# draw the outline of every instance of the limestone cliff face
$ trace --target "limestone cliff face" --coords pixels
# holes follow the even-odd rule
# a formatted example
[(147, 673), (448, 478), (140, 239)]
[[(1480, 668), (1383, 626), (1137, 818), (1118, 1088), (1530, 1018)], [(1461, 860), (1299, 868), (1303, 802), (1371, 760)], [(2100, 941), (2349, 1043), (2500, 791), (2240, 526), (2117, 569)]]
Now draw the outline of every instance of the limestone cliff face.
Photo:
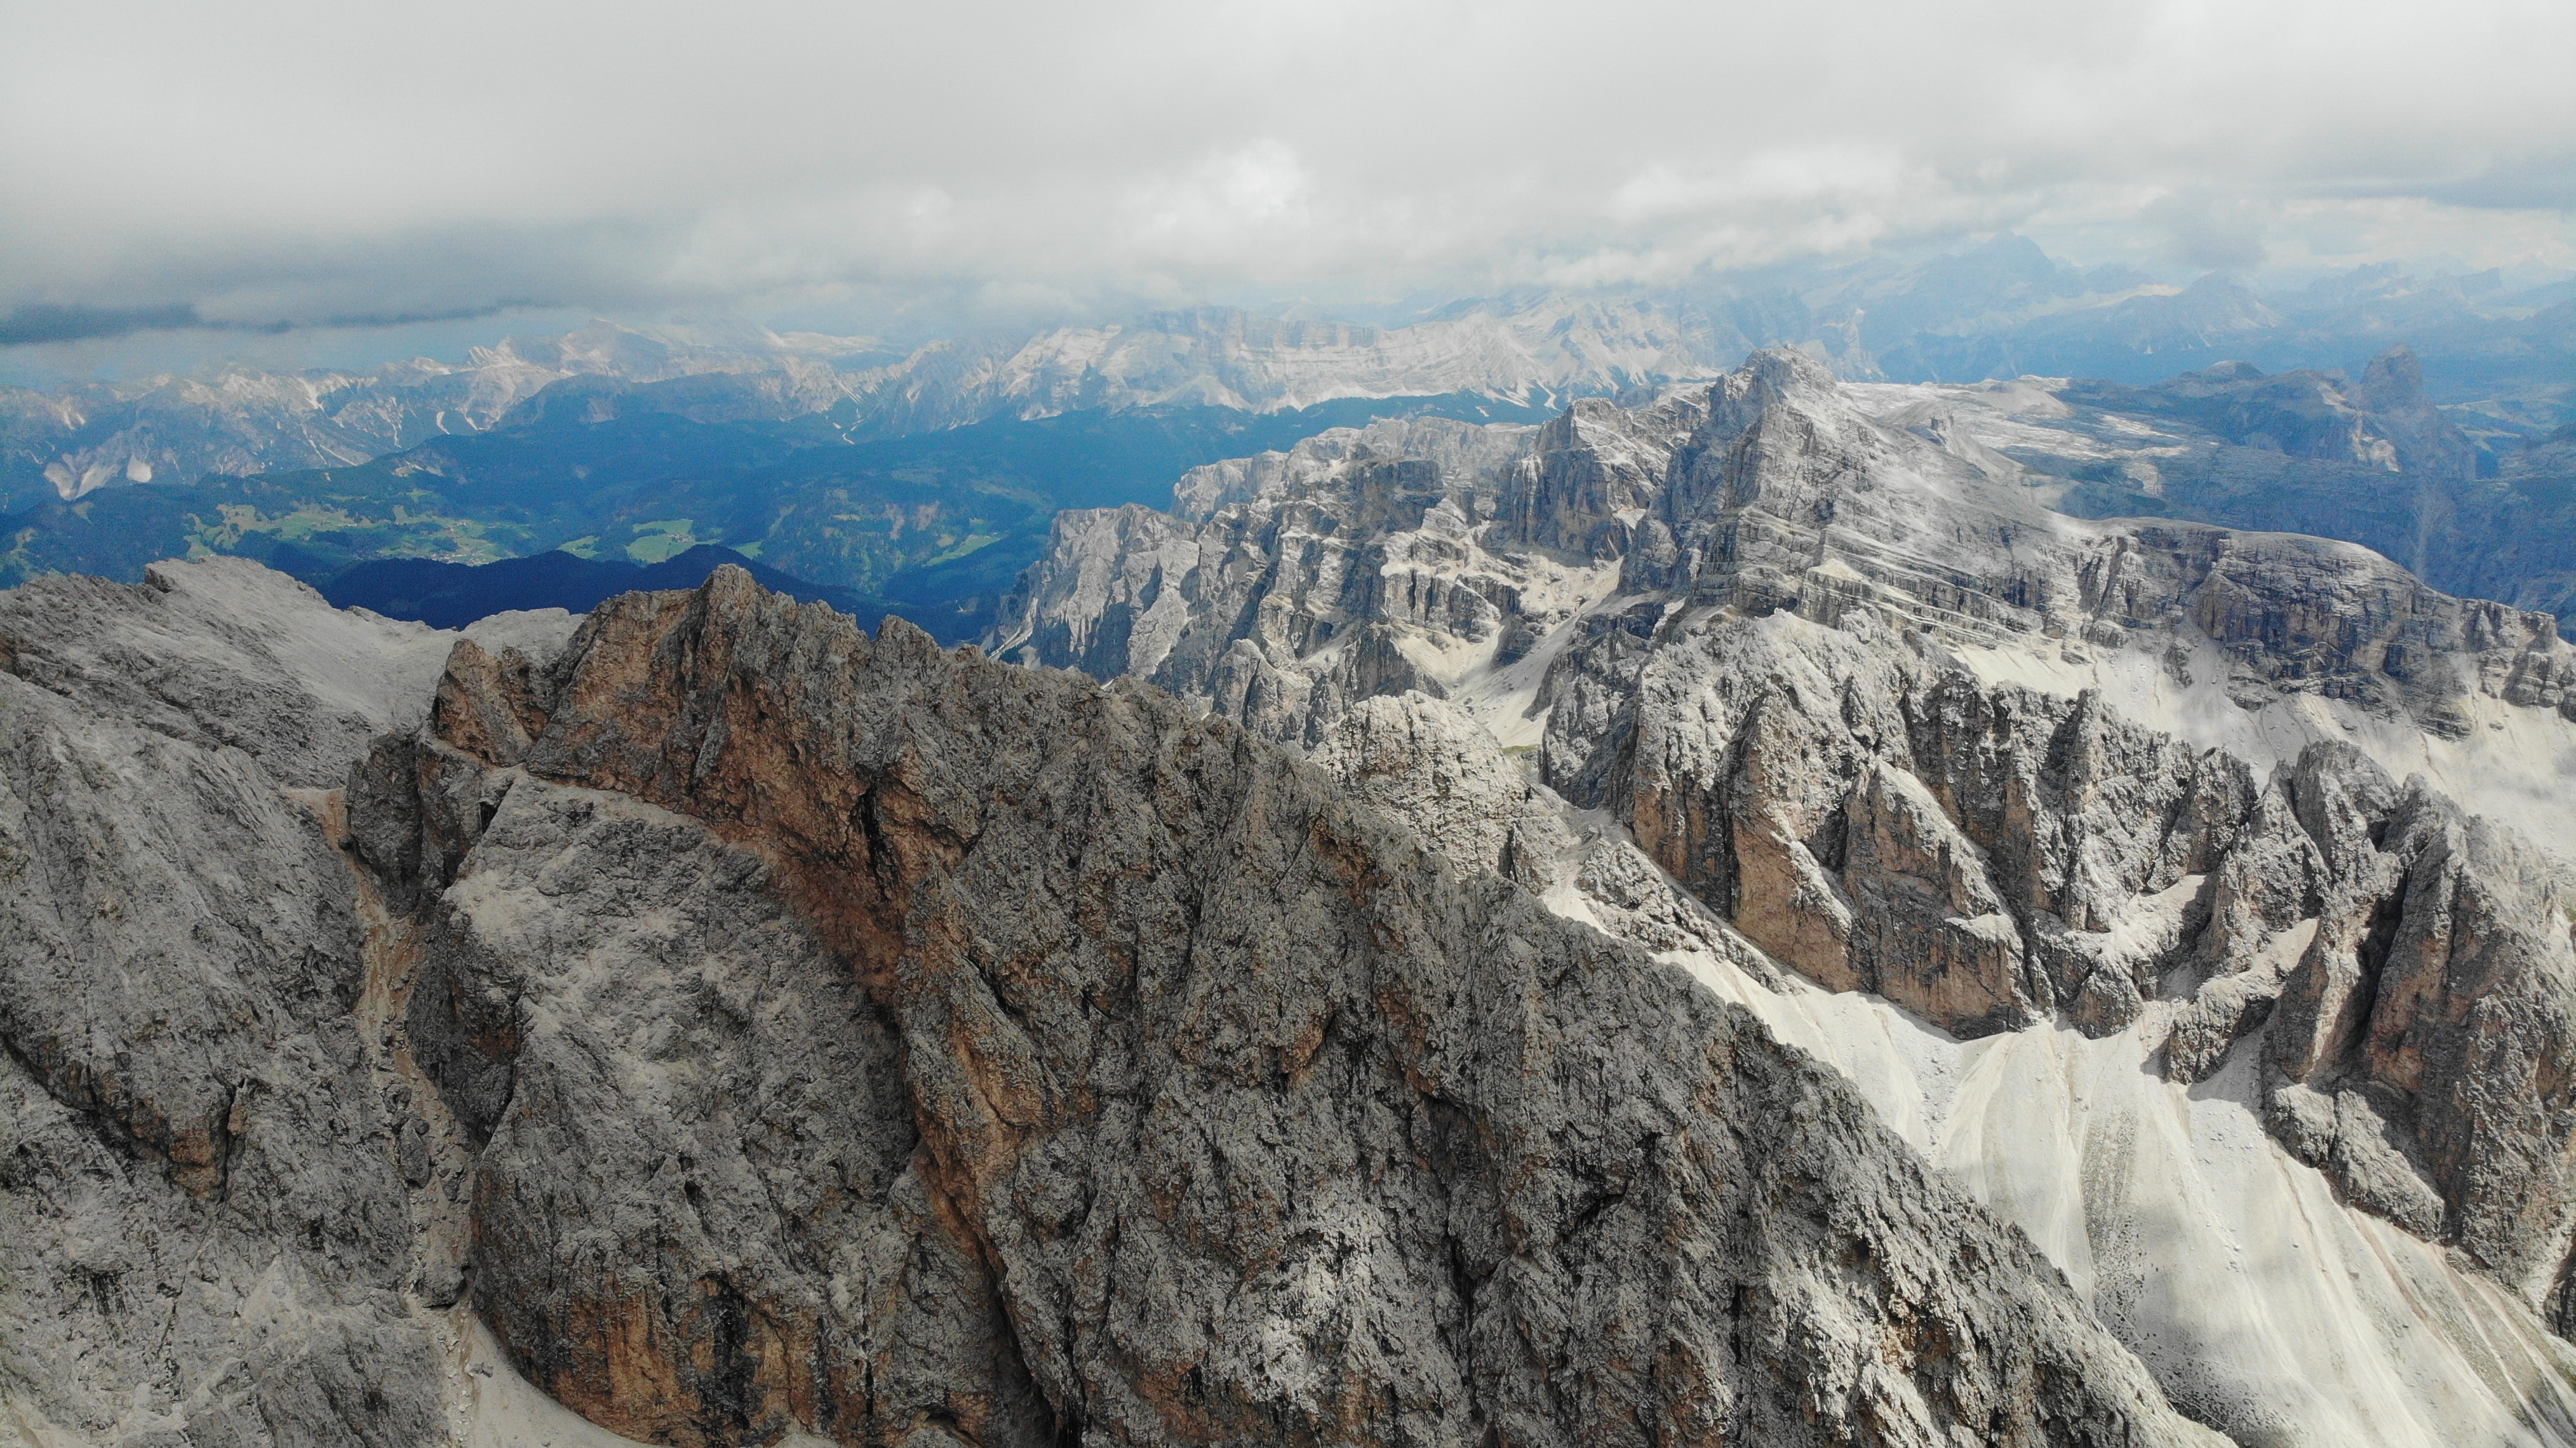
[(1356, 436), (1237, 470), (1253, 484), (1191, 486), (1181, 517), (1135, 508), (1060, 517), (1052, 552), (1024, 578), (989, 646), (1003, 657), (1148, 678), (1282, 741), (1311, 746), (1353, 700), (1374, 693), (1444, 693), (1478, 668), (1507, 669), (1576, 622), (1597, 630), (1605, 599), (1841, 622), (1856, 610), (1954, 647), (2005, 649), (2094, 669), (2145, 661), (2219, 693), (2244, 712), (2319, 702), (2450, 740), (2468, 737), (2481, 699), (2576, 719), (2576, 658), (2546, 615), (2437, 593), (2386, 559), (2349, 543), (2160, 521), (2090, 523), (2049, 511), (2037, 493), (1917, 434), (1872, 422), (1847, 388), (1799, 352), (1762, 353), (1708, 391), (1635, 412), (1587, 401), (1541, 429), (1478, 429), (1474, 443)]
[(1581, 1441), (2156, 1442), (2202, 1441), (2041, 1260), (1877, 1127), (1850, 1089), (1672, 970), (1447, 861), (1314, 769), (1155, 694), (944, 654), (900, 623), (878, 638), (724, 573), (696, 595), (632, 596), (602, 609), (552, 668), (492, 667), (460, 647), (426, 739), (381, 746), (354, 830), (381, 867), (436, 858), (445, 800), (477, 800), (450, 884), (420, 892), (428, 953), (410, 1024), (456, 1113), (483, 1142), (474, 1191), (475, 1298), (539, 1384), (609, 1426), (679, 1442), (743, 1442), (798, 1424), (852, 1441), (938, 1430), (977, 1441)]
[(369, 891), (334, 847), (336, 795), (304, 787), (341, 774), (370, 734), (418, 720), (452, 635), (334, 612), (307, 588), (251, 564), (157, 564), (146, 588), (54, 579), (0, 595), (0, 1086), (0, 1423), (39, 1440), (266, 1445), (434, 1442), (443, 1429), (434, 1330), (417, 1308), (416, 1197), (405, 1166), (425, 1149), (411, 1095), (380, 1034), (388, 999), (366, 926)]
[[(1532, 786), (1633, 840), (1634, 862), (1603, 846), (1591, 872), (1519, 874), (1561, 909), (1655, 949), (1761, 961), (1833, 990), (1871, 992), (1960, 1037), (2069, 1024), (2095, 1039), (2146, 1031), (2171, 1080), (2202, 1082), (2244, 1050), (2260, 1056), (2261, 1113), (2279, 1140), (2356, 1202), (2430, 1240), (2458, 1245), (2528, 1303), (2564, 1321), (2575, 1180), (2566, 1071), (2576, 987), (2563, 864), (2515, 833), (2576, 846), (2576, 659), (2547, 616), (2436, 593), (2384, 558), (2346, 543), (2167, 522), (2086, 522), (2050, 512), (2010, 462), (1966, 440), (1881, 425), (1811, 360), (1774, 352), (1700, 391), (1639, 411), (1582, 403), (1502, 457), (1404, 459), (1351, 447), (1188, 525), (1131, 508), (1116, 526), (1158, 544), (1124, 552), (1096, 523), (1068, 515), (1057, 554), (1024, 579), (1025, 612), (992, 642), (1015, 657), (1118, 673), (1051, 641), (1122, 597), (1152, 616), (1156, 645), (1125, 664), (1390, 796), (1476, 795), (1491, 823), (1432, 834), (1486, 867), (1537, 858), (1489, 838), (1527, 808), (1480, 782), (1469, 751), (1428, 749), (1414, 735), (1436, 697), (1529, 754)], [(1637, 864), (1685, 889), (1697, 910), (1637, 910)]]
[(2264, 1045), (2269, 1122), (2294, 1152), (2335, 1174), (2354, 1198), (2424, 1236), (2459, 1242), (2529, 1299), (2555, 1312), (2572, 1215), (2568, 1067), (2576, 1041), (2576, 949), (2570, 949), (2565, 868), (2493, 824), (2467, 818), (2419, 778), (2403, 789), (2353, 747), (2317, 743), (2267, 781), (2222, 751), (2198, 751), (2117, 717), (2099, 698), (1990, 687), (1843, 633), (1780, 615), (1739, 626), (1682, 626), (1636, 666), (1590, 681), (1548, 723), (1548, 771), (1578, 803), (1607, 805), (1630, 823), (1643, 850), (1782, 964), (1829, 988), (1870, 990), (1964, 1036), (2037, 1025), (2059, 1010), (2093, 1036), (2130, 1028), (2153, 1000), (2178, 1001), (2164, 1067), (2178, 1080), (2202, 1080), (2280, 1007)]

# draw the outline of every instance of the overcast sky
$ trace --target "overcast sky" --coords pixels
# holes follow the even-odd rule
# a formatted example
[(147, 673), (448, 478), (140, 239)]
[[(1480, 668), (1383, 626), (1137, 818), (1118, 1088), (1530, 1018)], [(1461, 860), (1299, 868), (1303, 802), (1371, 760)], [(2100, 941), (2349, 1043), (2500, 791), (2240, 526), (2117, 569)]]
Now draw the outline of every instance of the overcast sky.
[(2420, 256), (2576, 265), (2576, 4), (2555, 0), (2118, 3), (1410, 4), (820, 4), (692, 3), (0, 3), (0, 306), (181, 307), (236, 324), (448, 314), (523, 303), (606, 313), (703, 307), (766, 317), (862, 317), (916, 295), (969, 299), (1004, 313), (1267, 296), (1350, 302), (1440, 290), (1679, 281), (1700, 268), (1925, 244), (2010, 227), (2078, 259), (2241, 270)]

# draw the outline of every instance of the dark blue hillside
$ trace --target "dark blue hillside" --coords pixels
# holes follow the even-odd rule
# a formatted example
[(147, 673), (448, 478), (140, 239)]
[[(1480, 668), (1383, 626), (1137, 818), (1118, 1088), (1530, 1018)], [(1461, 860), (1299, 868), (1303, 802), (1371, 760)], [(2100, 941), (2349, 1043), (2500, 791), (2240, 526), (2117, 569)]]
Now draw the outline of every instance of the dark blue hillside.
[(803, 600), (824, 602), (873, 626), (866, 601), (850, 591), (806, 582), (720, 546), (702, 545), (655, 564), (584, 558), (559, 550), (475, 566), (411, 558), (378, 559), (354, 565), (322, 585), (322, 592), (335, 607), (363, 607), (391, 617), (416, 620), (442, 628), (456, 628), (495, 613), (560, 607), (580, 614), (624, 592), (697, 588), (721, 564), (743, 566), (765, 587)]

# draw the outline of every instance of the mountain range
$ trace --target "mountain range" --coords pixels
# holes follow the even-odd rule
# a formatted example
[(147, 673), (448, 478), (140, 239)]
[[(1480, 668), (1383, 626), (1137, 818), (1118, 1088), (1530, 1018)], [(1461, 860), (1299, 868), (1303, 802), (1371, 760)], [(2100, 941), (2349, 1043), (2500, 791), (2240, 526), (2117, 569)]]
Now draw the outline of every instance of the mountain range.
[[(642, 329), (600, 323), (557, 337), (508, 339), (455, 365), (419, 360), (361, 373), (217, 373), (0, 393), (0, 582), (69, 570), (134, 580), (153, 558), (215, 552), (254, 556), (319, 584), (373, 557), (423, 557), (468, 564), (559, 549), (650, 563), (698, 543), (732, 548), (815, 584), (887, 603), (951, 639), (965, 636), (1038, 553), (1057, 509), (1159, 500), (1180, 471), (1383, 417), (1537, 422), (1579, 397), (1636, 402), (1716, 376), (1758, 346), (1797, 344), (1850, 380), (1955, 388), (2031, 373), (2102, 381), (2093, 394), (2043, 386), (2088, 414), (2168, 431), (2179, 421), (2237, 447), (2278, 452), (2261, 432), (2166, 407), (2162, 380), (2221, 361), (2323, 377), (2405, 340), (2415, 395), (2470, 440), (2481, 486), (2464, 488), (2407, 460), (2415, 511), (2315, 480), (2253, 502), (2239, 452), (2218, 470), (2240, 482), (2138, 490), (2104, 477), (2062, 503), (2348, 535), (2407, 559), (2449, 587), (2560, 607), (2564, 525), (2544, 524), (2498, 556), (2498, 517), (2557, 517), (2551, 435), (2570, 420), (2566, 378), (2576, 374), (2570, 283), (2547, 274), (2414, 277), (2383, 267), (2264, 297), (2215, 275), (2178, 289), (2131, 268), (2075, 269), (2010, 236), (1953, 256), (1728, 275), (1676, 290), (1596, 295), (1532, 293), (1458, 303), (1386, 326), (1263, 317), (1214, 307), (1011, 338), (954, 339), (916, 348), (728, 323)], [(2093, 429), (2089, 450), (2171, 449)], [(2425, 544), (2399, 546), (2399, 532), (2420, 522)]]
[(579, 379), (618, 392), (617, 412), (659, 411), (701, 422), (770, 422), (825, 415), (845, 434), (894, 436), (1002, 419), (1166, 406), (1272, 413), (1339, 400), (1465, 395), (1538, 407), (1713, 376), (1759, 346), (1802, 345), (1852, 380), (1965, 381), (2033, 374), (2145, 383), (2221, 359), (2275, 367), (2348, 364), (2404, 339), (2423, 357), (2434, 400), (2452, 406), (2497, 399), (2498, 424), (2541, 433), (2570, 420), (2567, 379), (2576, 356), (2576, 280), (2553, 273), (2414, 276), (2391, 264), (2330, 277), (2296, 292), (2259, 296), (2217, 273), (2178, 289), (2132, 267), (2072, 268), (2009, 234), (1975, 249), (1908, 265), (1889, 260), (1728, 274), (1682, 289), (1622, 294), (1527, 293), (1455, 303), (1394, 327), (1271, 318), (1219, 307), (1160, 314), (1130, 324), (1057, 328), (1024, 337), (942, 340), (904, 353), (872, 338), (777, 332), (734, 322), (637, 329), (603, 322), (557, 337), (508, 339), (453, 365), (420, 359), (366, 372), (279, 374), (232, 367), (207, 378), (160, 376), (39, 390), (0, 388), (0, 506), (23, 508), (43, 491), (65, 499), (125, 483), (335, 467), (524, 419), (521, 409), (545, 389)]
[(457, 632), (350, 610), (247, 558), (154, 562), (140, 585), (60, 575), (0, 595), (0, 1425), (33, 1443), (1240, 1444), (2576, 1444), (2576, 799), (2576, 654), (2549, 613), (2448, 595), (2358, 543), (2187, 520), (2064, 513), (2087, 430), (2154, 417), (2175, 482), (2242, 448), (2378, 477), (2480, 464), (2391, 356), (2355, 380), (2209, 369), (2151, 393), (1853, 383), (1794, 347), (1629, 403), (1588, 397), (1535, 424), (1402, 415), (1187, 469), (1168, 503), (1064, 510), (976, 648), (775, 594), (733, 565), (692, 588), (488, 616)]
[[(1325, 763), (1449, 853), (1514, 879), (1557, 911), (1655, 951), (1847, 1075), (1894, 1128), (2030, 1237), (2188, 1415), (2243, 1442), (2567, 1442), (2564, 1342), (2504, 1349), (2569, 1331), (2567, 1235), (2576, 1177), (2556, 1064), (2576, 1042), (2576, 957), (2566, 860), (2576, 848), (2576, 656), (2548, 615), (2442, 596), (2368, 549), (2312, 537), (2062, 514), (2000, 458), (1870, 415), (1883, 396), (1788, 350), (1646, 409), (1582, 402), (1545, 427), (1381, 426), (1183, 480), (1172, 508), (1068, 513), (985, 645), (994, 656), (1144, 681)], [(2345, 428), (2368, 457), (2414, 439), (2393, 423)]]

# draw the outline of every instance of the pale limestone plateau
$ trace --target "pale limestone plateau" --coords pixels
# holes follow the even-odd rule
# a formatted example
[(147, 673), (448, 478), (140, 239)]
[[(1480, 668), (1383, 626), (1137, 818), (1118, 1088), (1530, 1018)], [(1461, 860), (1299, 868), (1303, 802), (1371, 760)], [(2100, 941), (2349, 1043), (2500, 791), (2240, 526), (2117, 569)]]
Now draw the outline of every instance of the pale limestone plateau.
[[(2576, 978), (2565, 851), (2576, 843), (2576, 658), (2548, 615), (2442, 595), (2357, 545), (2156, 520), (2078, 521), (1956, 431), (1870, 416), (1865, 395), (1788, 351), (1644, 410), (1584, 401), (1542, 428), (1386, 423), (1185, 477), (1174, 509), (1066, 514), (987, 645), (1002, 657), (1146, 679), (1325, 763), (1449, 851), (1511, 876), (1555, 907), (1685, 965), (1851, 1075), (1897, 1128), (2020, 1224), (2081, 1282), (2107, 1261), (2172, 1286), (2094, 1282), (2093, 1302), (2190, 1412), (2249, 1441), (2567, 1441), (2575, 1166), (2568, 1068)], [(2335, 1211), (2364, 1289), (2244, 1257), (2255, 1211), (2310, 1212)], [(2140, 1187), (2139, 1114), (2195, 1123), (2167, 1142), (2180, 1178)], [(1989, 1075), (2034, 1069), (2018, 1037), (2056, 1058), (2043, 1106), (1998, 1104)], [(2226, 1242), (2221, 1269), (2157, 1250), (2156, 1236)], [(2094, 1077), (2108, 1051), (2136, 1081)]]

